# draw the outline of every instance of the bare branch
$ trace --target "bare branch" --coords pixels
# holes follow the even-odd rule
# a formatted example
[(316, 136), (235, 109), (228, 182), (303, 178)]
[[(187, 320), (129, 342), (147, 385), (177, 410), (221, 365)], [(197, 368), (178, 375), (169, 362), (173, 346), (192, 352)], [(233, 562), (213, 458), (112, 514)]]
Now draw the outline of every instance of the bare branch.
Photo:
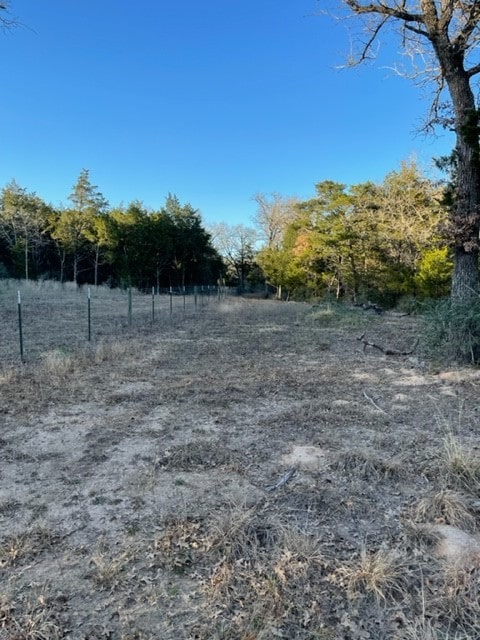
[(388, 19), (388, 17), (384, 17), (379, 23), (372, 31), (372, 34), (370, 38), (364, 46), (359, 59), (355, 61), (356, 62), (350, 66), (355, 66), (356, 64), (360, 64), (369, 58), (368, 54), (380, 31), (384, 26)]
[(471, 77), (479, 73), (480, 73), (480, 64), (478, 64), (474, 66), (466, 71), (467, 75), (470, 77)]
[(465, 50), (468, 41), (474, 31), (478, 26), (478, 22), (480, 18), (480, 6), (478, 2), (472, 2), (469, 14), (466, 19), (463, 29), (461, 29), (458, 35), (453, 42), (454, 47), (459, 50)]
[(407, 22), (412, 22), (423, 23), (423, 14), (415, 14), (405, 10), (406, 3), (404, 2), (398, 7), (392, 7), (382, 3), (376, 4), (361, 5), (357, 0), (345, 0), (345, 3), (357, 14), (372, 14), (383, 15), (391, 18), (395, 18)]
[(9, 2), (0, 2), (0, 11), (5, 12), (0, 14), (0, 28), (6, 31), (18, 25), (18, 23), (16, 19), (8, 17), (9, 13)]

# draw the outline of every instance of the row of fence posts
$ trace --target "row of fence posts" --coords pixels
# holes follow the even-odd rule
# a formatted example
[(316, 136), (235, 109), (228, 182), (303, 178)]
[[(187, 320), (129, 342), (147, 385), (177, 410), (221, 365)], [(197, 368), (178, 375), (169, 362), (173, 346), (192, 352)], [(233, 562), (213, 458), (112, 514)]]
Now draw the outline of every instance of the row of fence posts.
[[(24, 350), (21, 293), (18, 289), (18, 316), (19, 338), (20, 353), (21, 361), (24, 362)], [(91, 342), (92, 333), (91, 310), (91, 290), (88, 286), (87, 293), (87, 341)], [(133, 323), (132, 300), (132, 288), (129, 286), (127, 295), (128, 305), (127, 317), (128, 319), (128, 326), (131, 327)], [(152, 301), (151, 304), (151, 322), (154, 323), (155, 319), (155, 287), (152, 287), (151, 294)], [(173, 316), (173, 298), (174, 292), (171, 286), (168, 293), (169, 297), (169, 315)], [(198, 287), (194, 286), (193, 294), (194, 296), (194, 305), (196, 311), (198, 307)], [(183, 313), (186, 314), (186, 289), (184, 286), (182, 291), (183, 299)], [(226, 295), (226, 288), (217, 287), (217, 291), (218, 299)], [(200, 289), (201, 300), (201, 304), (203, 304), (204, 289), (203, 285)], [(207, 295), (210, 296), (211, 288), (207, 287)]]

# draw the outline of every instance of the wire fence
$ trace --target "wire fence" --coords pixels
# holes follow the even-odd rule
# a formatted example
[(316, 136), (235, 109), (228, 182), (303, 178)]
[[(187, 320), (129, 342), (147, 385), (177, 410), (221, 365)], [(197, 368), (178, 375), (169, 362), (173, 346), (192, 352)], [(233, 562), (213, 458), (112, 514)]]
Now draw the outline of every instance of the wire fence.
[(34, 361), (46, 353), (55, 350), (67, 351), (126, 333), (130, 330), (150, 327), (161, 330), (162, 326), (168, 326), (199, 314), (206, 306), (217, 303), (235, 291), (227, 287), (207, 286), (175, 287), (140, 291), (136, 289), (111, 289), (107, 287), (77, 287), (73, 283), (35, 282), (0, 280), (0, 319), (1, 325), (0, 362), (25, 361)]

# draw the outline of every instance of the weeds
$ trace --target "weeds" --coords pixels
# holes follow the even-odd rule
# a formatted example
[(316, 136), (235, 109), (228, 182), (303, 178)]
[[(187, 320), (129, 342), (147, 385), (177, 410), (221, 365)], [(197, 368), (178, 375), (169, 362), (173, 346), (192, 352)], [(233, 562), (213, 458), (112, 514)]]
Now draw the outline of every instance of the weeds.
[(355, 599), (367, 595), (373, 596), (377, 603), (384, 603), (392, 598), (404, 595), (407, 583), (406, 561), (396, 551), (381, 549), (371, 553), (363, 546), (358, 560), (339, 566), (331, 577), (333, 583), (345, 588), (350, 598)]
[(45, 353), (43, 357), (43, 366), (44, 370), (48, 375), (60, 377), (72, 371), (73, 365), (73, 359), (71, 355), (64, 351), (60, 350), (56, 350)]
[(448, 490), (443, 490), (426, 496), (419, 501), (414, 510), (413, 517), (415, 521), (433, 523), (440, 523), (454, 526), (469, 531), (476, 531), (476, 518), (470, 513), (468, 504), (464, 495), (460, 493)]
[(59, 619), (59, 611), (60, 605), (43, 592), (38, 595), (31, 594), (24, 598), (13, 600), (6, 596), (0, 596), (0, 636), (6, 640), (62, 640), (65, 636), (66, 631)]
[(364, 312), (342, 303), (336, 302), (326, 302), (318, 305), (314, 308), (309, 317), (309, 320), (322, 327), (340, 327), (352, 329), (356, 329), (364, 324)]
[(444, 450), (443, 454), (447, 472), (447, 480), (456, 488), (464, 490), (470, 493), (477, 494), (480, 489), (480, 457), (465, 450), (453, 434), (449, 434), (444, 440)]
[(402, 474), (402, 470), (403, 460), (397, 457), (393, 458), (380, 458), (373, 453), (364, 449), (351, 449), (340, 454), (333, 468), (348, 476), (354, 476), (363, 480), (388, 479), (399, 478)]
[(37, 555), (46, 550), (51, 549), (53, 545), (57, 542), (57, 537), (48, 529), (37, 528), (20, 535), (10, 536), (0, 542), (0, 568), (11, 567), (18, 565), (24, 561)]
[(435, 302), (425, 308), (423, 319), (423, 332), (422, 341), (428, 355), (443, 361), (455, 361), (477, 363), (480, 358), (480, 297), (470, 298), (466, 303), (453, 302), (449, 299)]
[(112, 589), (116, 587), (121, 579), (122, 574), (133, 559), (134, 554), (129, 550), (113, 555), (107, 552), (98, 551), (95, 555), (93, 555), (90, 561), (94, 568), (92, 578), (95, 584), (102, 588), (107, 588)]

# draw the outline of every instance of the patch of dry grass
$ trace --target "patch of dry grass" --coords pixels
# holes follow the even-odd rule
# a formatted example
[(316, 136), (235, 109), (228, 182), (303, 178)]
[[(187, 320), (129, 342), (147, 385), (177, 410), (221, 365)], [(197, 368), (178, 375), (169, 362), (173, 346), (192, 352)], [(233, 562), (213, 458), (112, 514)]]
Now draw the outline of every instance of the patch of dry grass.
[(339, 454), (333, 468), (346, 476), (351, 478), (351, 476), (365, 480), (398, 479), (403, 475), (403, 468), (404, 462), (402, 458), (398, 456), (388, 458), (379, 456), (376, 453), (366, 449), (353, 448)]
[(470, 493), (477, 494), (480, 490), (480, 456), (465, 449), (465, 448), (453, 434), (448, 434), (444, 440), (444, 444), (443, 459), (446, 467), (447, 481), (452, 484), (455, 488), (461, 489)]
[(243, 459), (241, 452), (235, 452), (224, 446), (220, 441), (200, 439), (196, 441), (194, 446), (190, 443), (179, 444), (169, 448), (165, 453), (156, 459), (156, 466), (170, 470), (184, 471), (190, 471), (196, 469), (211, 469), (222, 466), (236, 467), (240, 467)]
[(99, 548), (90, 559), (90, 563), (93, 568), (91, 575), (93, 581), (99, 588), (113, 590), (121, 583), (122, 575), (130, 564), (134, 559), (135, 555), (132, 549), (123, 550), (116, 553), (110, 549)]
[(62, 603), (55, 601), (43, 590), (38, 594), (32, 593), (14, 600), (7, 596), (0, 596), (0, 637), (5, 640), (60, 640), (66, 637), (67, 630), (59, 619), (59, 612)]
[(46, 375), (50, 377), (52, 376), (61, 377), (69, 373), (73, 370), (73, 364), (74, 360), (72, 355), (63, 350), (53, 350), (55, 351), (50, 351), (44, 354), (42, 358), (43, 369)]
[(393, 599), (404, 597), (408, 583), (408, 565), (404, 556), (394, 549), (380, 549), (376, 551), (369, 551), (364, 545), (358, 557), (337, 567), (330, 577), (332, 583), (346, 590), (348, 597), (354, 600), (364, 596), (373, 596), (376, 602), (385, 604)]
[(322, 610), (317, 595), (328, 563), (317, 541), (293, 529), (260, 522), (254, 517), (241, 520), (237, 526), (231, 527), (221, 539), (217, 538), (216, 552), (222, 552), (204, 585), (204, 591), (208, 604), (205, 612), (213, 621), (219, 614), (223, 621), (213, 637), (224, 638), (321, 637), (327, 638), (332, 631), (327, 623), (318, 618)]
[(418, 502), (413, 510), (413, 520), (423, 523), (432, 523), (452, 525), (470, 532), (474, 532), (477, 527), (476, 519), (469, 509), (468, 502), (464, 494), (449, 490), (442, 490), (425, 496)]
[(20, 535), (8, 536), (0, 541), (0, 569), (15, 566), (42, 553), (51, 549), (58, 541), (58, 537), (48, 529), (42, 528), (34, 528)]

